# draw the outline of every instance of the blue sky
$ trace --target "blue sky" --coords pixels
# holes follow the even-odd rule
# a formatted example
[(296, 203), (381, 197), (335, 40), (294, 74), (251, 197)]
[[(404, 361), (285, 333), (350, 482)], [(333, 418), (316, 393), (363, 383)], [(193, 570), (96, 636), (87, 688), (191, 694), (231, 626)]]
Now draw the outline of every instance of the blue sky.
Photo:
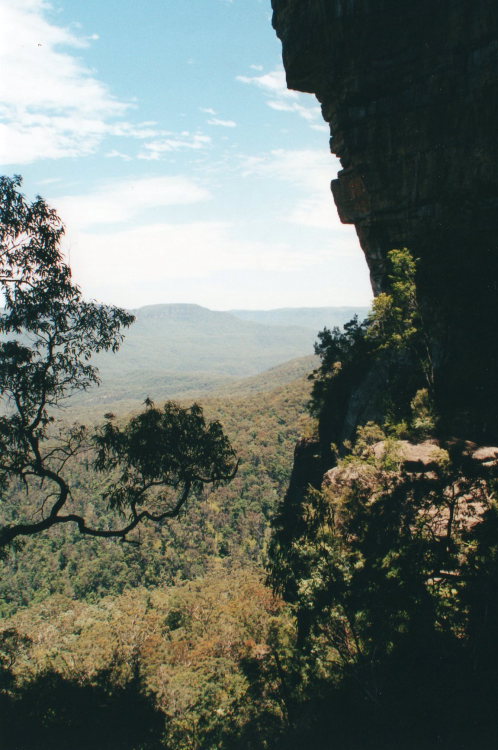
[(271, 27), (270, 0), (0, 0), (0, 158), (3, 174), (22, 173), (27, 195), (41, 194), (55, 206), (67, 225), (66, 251), (76, 279), (87, 297), (132, 308), (154, 303), (193, 302), (215, 309), (345, 305), (368, 305), (371, 295), (366, 266), (353, 228), (340, 225), (328, 186), (340, 166), (328, 150), (328, 131), (314, 97), (286, 90), (279, 42)]

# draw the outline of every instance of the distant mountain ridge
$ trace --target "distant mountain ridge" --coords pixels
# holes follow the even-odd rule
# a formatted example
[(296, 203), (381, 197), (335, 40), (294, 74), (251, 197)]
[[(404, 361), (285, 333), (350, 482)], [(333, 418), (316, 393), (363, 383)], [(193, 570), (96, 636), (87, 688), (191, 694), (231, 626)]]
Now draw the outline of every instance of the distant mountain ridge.
[[(101, 353), (92, 359), (101, 372), (102, 388), (75, 397), (79, 403), (103, 403), (120, 399), (169, 398), (178, 393), (210, 391), (229, 386), (242, 378), (248, 378), (295, 359), (312, 355), (318, 330), (326, 325), (339, 325), (363, 308), (294, 308), (272, 311), (242, 311), (234, 312), (214, 311), (195, 304), (160, 304), (146, 306), (132, 311), (136, 317), (135, 323), (125, 332), (125, 339), (118, 353)], [(245, 319), (246, 313), (261, 320)], [(272, 317), (275, 312), (273, 322), (264, 322)], [(280, 325), (276, 320), (288, 322)]]
[(125, 332), (125, 340), (117, 354), (102, 354), (94, 359), (97, 365), (107, 372), (123, 372), (123, 368), (148, 372), (161, 371), (190, 373), (199, 372), (242, 377), (257, 373), (293, 358), (313, 353), (314, 338), (306, 328), (295, 326), (272, 326), (240, 319), (228, 312), (215, 311), (193, 304), (165, 304), (147, 306), (131, 311), (136, 317), (134, 324)]
[(295, 308), (282, 308), (266, 310), (242, 310), (236, 309), (227, 311), (231, 314), (243, 320), (261, 323), (272, 326), (297, 326), (313, 330), (317, 332), (325, 327), (331, 328), (335, 326), (341, 327), (356, 315), (361, 319), (365, 317), (369, 311), (368, 307), (341, 306), (343, 307), (323, 307), (313, 308), (309, 307)]

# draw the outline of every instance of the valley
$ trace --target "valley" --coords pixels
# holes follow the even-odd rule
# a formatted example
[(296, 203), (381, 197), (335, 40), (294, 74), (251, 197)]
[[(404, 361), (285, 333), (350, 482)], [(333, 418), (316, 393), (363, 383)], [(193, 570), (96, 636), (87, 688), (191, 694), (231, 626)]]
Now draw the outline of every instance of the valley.
[[(240, 392), (252, 388), (257, 390), (270, 378), (275, 385), (301, 375), (313, 365), (304, 364), (304, 370), (297, 361), (304, 357), (312, 358), (318, 329), (343, 325), (355, 314), (363, 318), (366, 308), (293, 308), (269, 311), (216, 312), (197, 305), (164, 304), (145, 307), (131, 311), (137, 318), (126, 332), (124, 341), (118, 352), (95, 354), (93, 361), (100, 371), (101, 383), (99, 388), (76, 394), (71, 399), (70, 408), (97, 416), (104, 410), (125, 413), (137, 407), (148, 397), (157, 402), (169, 399), (194, 399), (208, 393)], [(262, 380), (241, 381), (268, 371)], [(296, 359), (296, 366), (287, 365), (281, 370), (282, 364)]]

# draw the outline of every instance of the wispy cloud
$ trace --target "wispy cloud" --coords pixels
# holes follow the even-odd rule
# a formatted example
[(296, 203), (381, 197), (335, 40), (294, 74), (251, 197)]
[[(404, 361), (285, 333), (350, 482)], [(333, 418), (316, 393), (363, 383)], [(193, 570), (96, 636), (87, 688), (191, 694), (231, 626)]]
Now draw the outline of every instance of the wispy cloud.
[(268, 101), (268, 106), (276, 111), (295, 112), (313, 126), (312, 124), (320, 117), (320, 109), (315, 106), (306, 106), (296, 101), (292, 101), (275, 99)]
[(242, 175), (249, 177), (253, 175), (279, 179), (293, 185), (301, 195), (296, 201), (294, 208), (290, 207), (287, 217), (287, 221), (309, 227), (341, 231), (346, 231), (345, 227), (340, 221), (330, 191), (330, 182), (340, 168), (339, 161), (322, 150), (314, 149), (288, 150), (281, 149), (256, 157), (245, 157)]
[(55, 198), (53, 202), (67, 226), (76, 231), (80, 231), (92, 226), (125, 222), (138, 216), (150, 208), (165, 207), (192, 204), (207, 200), (211, 197), (207, 190), (189, 178), (180, 175), (105, 182), (92, 191), (82, 195), (66, 195)]
[(148, 160), (158, 160), (166, 153), (187, 150), (198, 150), (206, 148), (211, 142), (211, 138), (201, 133), (192, 134), (185, 130), (179, 134), (169, 133), (166, 137), (145, 143), (137, 158)]
[(278, 68), (270, 72), (252, 76), (246, 76), (240, 75), (235, 78), (242, 83), (254, 86), (261, 90), (267, 98), (267, 105), (274, 110), (284, 112), (294, 112), (307, 121), (311, 126), (321, 119), (321, 115), (320, 108), (315, 104), (311, 105), (304, 103), (304, 97), (295, 91), (287, 89), (285, 75), (283, 68)]
[(229, 128), (233, 128), (237, 126), (236, 122), (230, 119), (223, 119), (217, 116), (218, 112), (214, 109), (210, 107), (199, 107), (200, 111), (211, 116), (207, 121), (208, 125), (225, 127)]
[(6, 163), (27, 163), (40, 158), (55, 158), (88, 154), (95, 150), (116, 118), (122, 118), (130, 107), (129, 103), (118, 100), (100, 80), (68, 49), (80, 49), (89, 45), (90, 38), (81, 37), (46, 20), (50, 6), (43, 0), (2, 0), (0, 8), (0, 65), (2, 72), (0, 79), (0, 160)]
[(213, 117), (207, 121), (209, 125), (218, 126), (229, 128), (233, 128), (237, 126), (236, 122), (232, 120), (226, 120)]
[(129, 155), (119, 151), (115, 149), (113, 149), (105, 154), (106, 159), (107, 158), (117, 158), (121, 159), (125, 161), (131, 161), (131, 157)]
[[(0, 162), (24, 164), (43, 159), (86, 156), (96, 152), (107, 137), (147, 141), (141, 158), (157, 158), (161, 151), (183, 148), (197, 148), (208, 142), (208, 137), (176, 135), (159, 127), (156, 122), (131, 122), (129, 117), (136, 105), (132, 102), (120, 101), (92, 71), (85, 67), (75, 52), (88, 47), (98, 36), (83, 37), (48, 20), (51, 7), (45, 0), (1, 0), (0, 5), (0, 137)], [(130, 159), (121, 149), (112, 147), (105, 155)]]
[(279, 98), (290, 99), (299, 99), (298, 92), (288, 89), (287, 90), (284, 68), (278, 68), (270, 72), (257, 76), (247, 76), (239, 75), (235, 79), (243, 83), (250, 84), (262, 89), (265, 93), (270, 94)]

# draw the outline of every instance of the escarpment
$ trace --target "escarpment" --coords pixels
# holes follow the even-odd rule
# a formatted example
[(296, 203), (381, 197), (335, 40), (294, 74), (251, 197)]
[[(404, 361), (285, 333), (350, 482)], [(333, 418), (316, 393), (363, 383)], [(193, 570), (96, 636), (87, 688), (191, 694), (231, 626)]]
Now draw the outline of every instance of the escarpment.
[(496, 396), (498, 366), (496, 325), (498, 321), (498, 16), (495, 0), (420, 0), (410, 3), (391, 0), (272, 0), (274, 26), (283, 44), (283, 57), (289, 87), (316, 94), (331, 130), (331, 150), (341, 159), (342, 169), (331, 187), (342, 222), (354, 224), (369, 267), (374, 293), (387, 289), (386, 255), (393, 248), (408, 247), (419, 260), (418, 294), (430, 338), (435, 372), (435, 392), (443, 433), (483, 442), (498, 439), (498, 400)]
[[(409, 748), (497, 747), (496, 699), (498, 591), (496, 483), (498, 476), (497, 336), (498, 208), (498, 5), (492, 0), (273, 0), (273, 22), (281, 41), (289, 87), (316, 94), (331, 131), (331, 150), (340, 157), (342, 168), (331, 187), (342, 221), (354, 224), (369, 267), (376, 297), (368, 320), (318, 334), (317, 350), (321, 363), (315, 374), (310, 408), (318, 420), (316, 434), (298, 444), (288, 491), (274, 519), (269, 551), (271, 584), (293, 605), (297, 626), (297, 650), (308, 655), (323, 642), (328, 656), (317, 661), (321, 681), (307, 690), (311, 716), (293, 747)], [(330, 659), (330, 677), (321, 677), (326, 659)]]

